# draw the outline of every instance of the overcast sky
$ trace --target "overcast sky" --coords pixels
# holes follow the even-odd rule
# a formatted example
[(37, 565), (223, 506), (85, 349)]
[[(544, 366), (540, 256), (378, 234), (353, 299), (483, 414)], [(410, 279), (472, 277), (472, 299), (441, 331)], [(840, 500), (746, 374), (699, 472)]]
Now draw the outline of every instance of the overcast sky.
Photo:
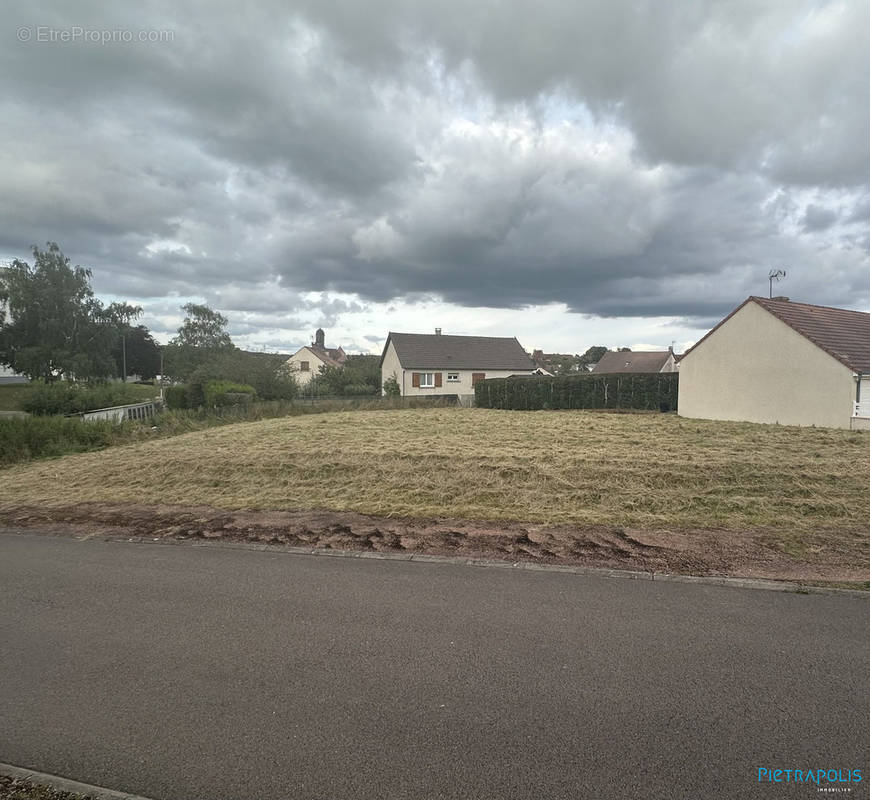
[(181, 322), (179, 306), (193, 298), (227, 314), (237, 345), (290, 352), (310, 340), (317, 325), (327, 329), (327, 344), (378, 353), (389, 330), (517, 336), (526, 348), (578, 353), (593, 345), (684, 348), (750, 294), (767, 294), (770, 269), (789, 273), (774, 291), (800, 301), (870, 310), (870, 134), (870, 3), (755, 0), (536, 0), (528, 2), (429, 0), (102, 3), (29, 1), (5, 4), (0, 64), (0, 258), (29, 257), (29, 245), (56, 240), (74, 263), (92, 267), (98, 295), (142, 304), (145, 322), (165, 342)]

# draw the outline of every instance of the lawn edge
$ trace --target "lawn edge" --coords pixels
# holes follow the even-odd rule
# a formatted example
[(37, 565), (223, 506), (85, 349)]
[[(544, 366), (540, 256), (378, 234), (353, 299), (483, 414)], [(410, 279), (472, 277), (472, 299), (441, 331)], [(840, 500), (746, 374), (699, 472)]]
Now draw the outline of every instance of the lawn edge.
[(700, 576), (687, 574), (576, 565), (543, 564), (530, 561), (420, 553), (378, 552), (316, 547), (299, 547), (290, 545), (210, 540), (157, 539), (145, 536), (104, 533), (84, 537), (51, 529), (47, 530), (36, 527), (18, 528), (0, 524), (0, 534), (51, 536), (59, 538), (74, 538), (80, 541), (102, 541), (127, 544), (141, 544), (179, 547), (236, 549), (286, 555), (441, 564), (538, 572), (550, 572), (591, 577), (615, 578), (656, 582), (680, 583), (803, 594), (851, 596), (870, 600), (870, 589), (847, 588), (837, 585), (825, 585), (823, 581), (809, 584), (794, 581), (734, 576)]

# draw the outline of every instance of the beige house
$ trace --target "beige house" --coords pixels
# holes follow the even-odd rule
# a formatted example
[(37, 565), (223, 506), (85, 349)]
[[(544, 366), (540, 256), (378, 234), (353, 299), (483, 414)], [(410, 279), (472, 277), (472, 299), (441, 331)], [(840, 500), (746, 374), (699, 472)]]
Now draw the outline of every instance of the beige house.
[(678, 411), (682, 417), (839, 428), (870, 429), (870, 313), (790, 302), (787, 298), (750, 297), (683, 355), (680, 364)]
[(320, 327), (315, 334), (315, 340), (311, 345), (302, 347), (286, 361), (293, 372), (298, 384), (304, 386), (315, 376), (319, 374), (320, 366), (328, 366), (341, 367), (348, 358), (341, 347), (328, 349), (325, 345), (325, 333)]
[[(0, 384), (17, 383), (25, 383), (29, 381), (27, 377), (14, 372), (10, 367), (0, 364)], [(0, 316), (5, 316), (5, 324), (12, 324), (11, 313), (3, 302), (0, 300)]]
[(632, 373), (666, 373), (678, 371), (678, 365), (673, 351), (670, 347), (667, 351), (609, 351), (604, 354), (591, 371), (595, 373), (615, 374)]
[(381, 381), (396, 378), (402, 396), (444, 395), (473, 396), (476, 382), (488, 378), (541, 374), (536, 364), (515, 338), (444, 335), (437, 328), (435, 334), (389, 333), (381, 359)]

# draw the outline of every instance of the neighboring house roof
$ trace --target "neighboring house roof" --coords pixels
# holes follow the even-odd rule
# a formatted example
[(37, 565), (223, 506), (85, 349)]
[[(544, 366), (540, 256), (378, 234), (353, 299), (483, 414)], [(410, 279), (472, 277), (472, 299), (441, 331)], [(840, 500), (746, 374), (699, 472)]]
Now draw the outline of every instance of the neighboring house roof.
[(337, 348), (322, 348), (314, 344), (305, 346), (320, 359), (329, 366), (342, 366), (347, 359), (346, 355), (341, 347)]
[(391, 340), (402, 367), (408, 369), (464, 369), (533, 371), (537, 366), (516, 338), (469, 336), (434, 334), (414, 334), (389, 332), (381, 360), (382, 364)]
[(706, 339), (747, 304), (754, 302), (833, 357), (855, 372), (870, 372), (870, 313), (794, 302), (784, 298), (766, 298), (751, 296), (727, 316), (691, 348), (683, 356), (693, 351)]
[(607, 351), (595, 366), (594, 373), (656, 373), (661, 371), (671, 356), (671, 351), (641, 351), (637, 352), (629, 351), (621, 352)]

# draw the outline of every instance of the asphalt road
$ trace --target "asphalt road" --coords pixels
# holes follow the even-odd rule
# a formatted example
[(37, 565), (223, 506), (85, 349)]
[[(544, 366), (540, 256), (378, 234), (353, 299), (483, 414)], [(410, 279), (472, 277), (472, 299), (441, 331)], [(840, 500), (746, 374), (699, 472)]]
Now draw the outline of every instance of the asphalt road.
[(0, 761), (157, 798), (371, 800), (446, 798), (818, 798), (817, 785), (758, 784), (758, 768), (863, 770), (864, 780), (851, 786), (850, 798), (868, 797), (870, 726), (870, 600), (440, 564), (315, 557), (221, 548), (76, 540), (36, 534), (1, 534), (0, 544)]

